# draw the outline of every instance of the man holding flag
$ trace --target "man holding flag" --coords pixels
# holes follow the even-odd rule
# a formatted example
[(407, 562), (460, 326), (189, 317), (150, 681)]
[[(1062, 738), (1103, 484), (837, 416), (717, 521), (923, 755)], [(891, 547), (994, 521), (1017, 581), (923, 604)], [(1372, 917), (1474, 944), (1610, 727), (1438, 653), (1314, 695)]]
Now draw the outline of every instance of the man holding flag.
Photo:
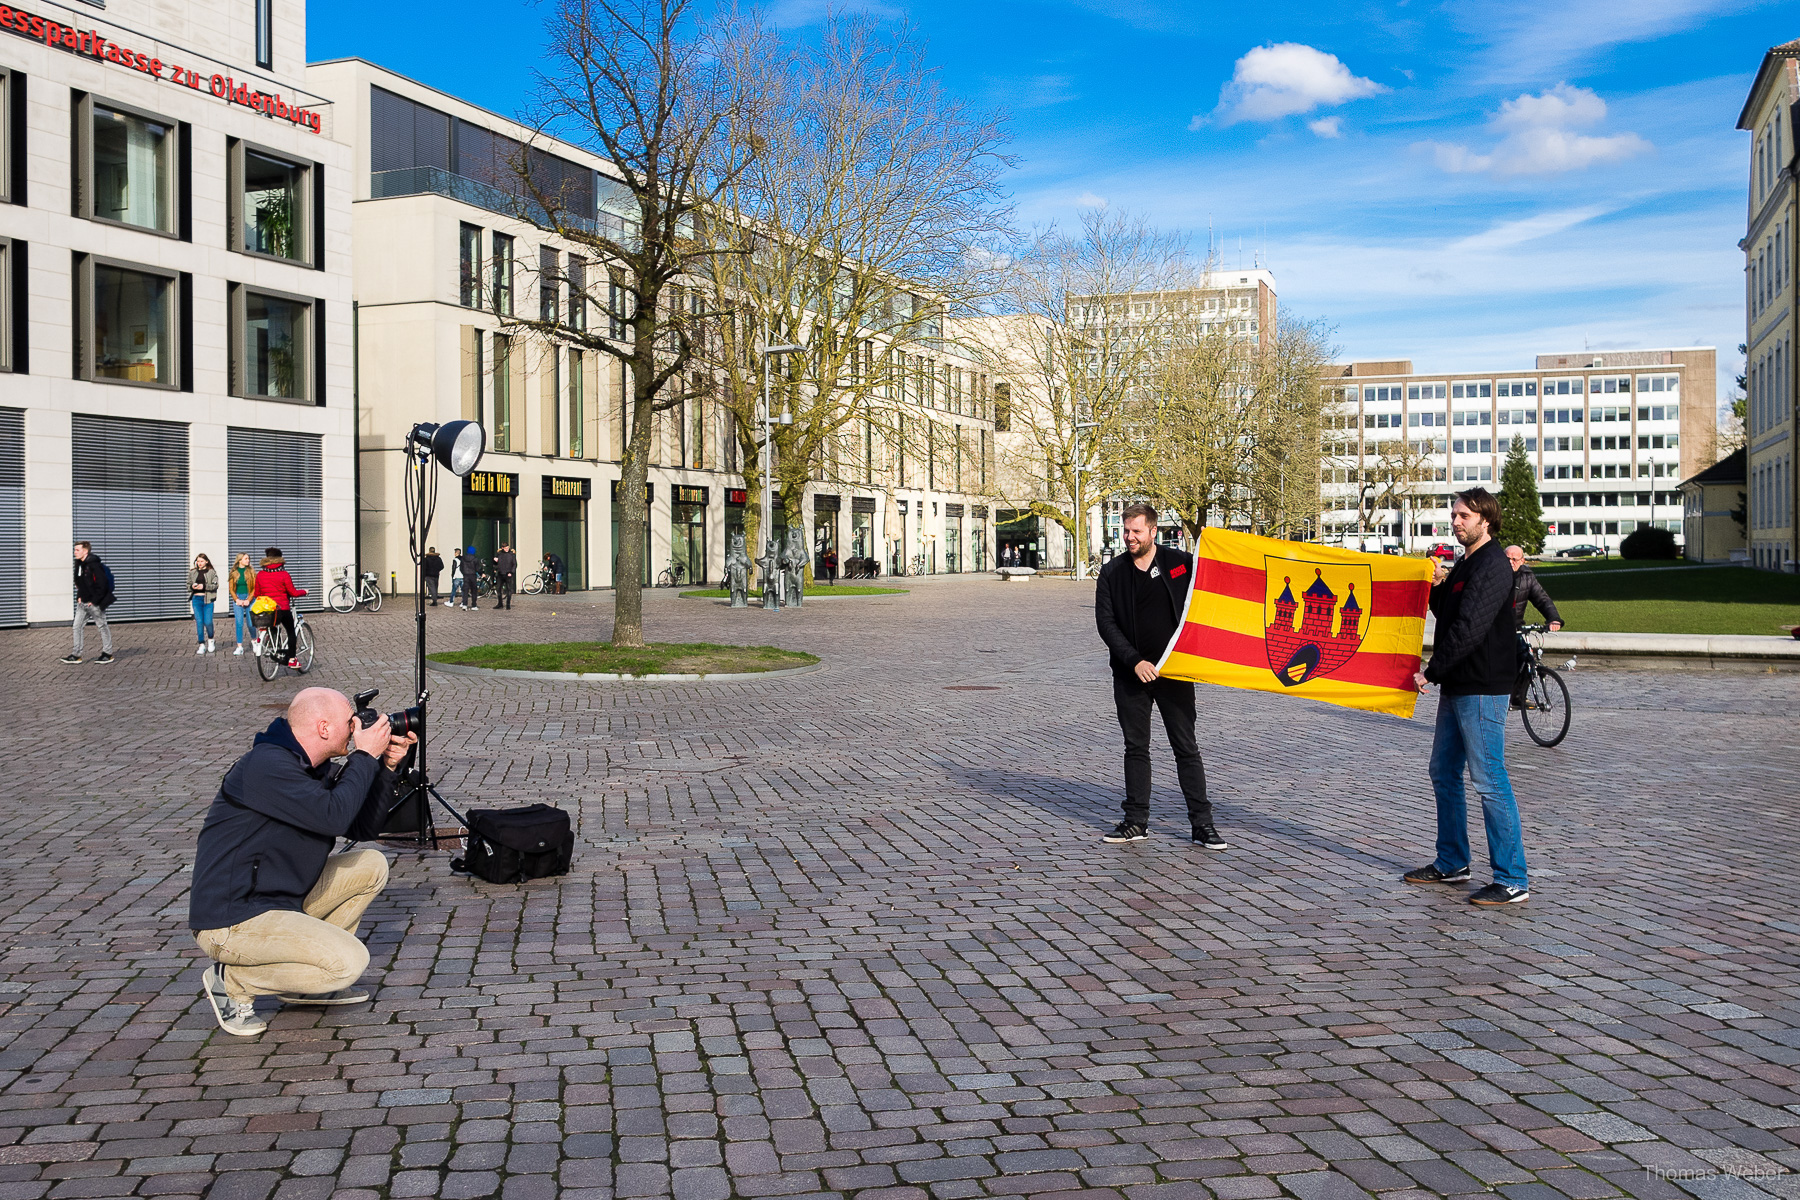
[(1458, 884), (1469, 881), (1471, 856), (1463, 775), (1465, 767), (1480, 799), (1494, 882), (1470, 895), (1470, 903), (1487, 907), (1520, 903), (1530, 898), (1519, 816), (1504, 761), (1505, 722), (1517, 667), (1512, 599), (1512, 569), (1497, 540), (1502, 518), (1497, 498), (1479, 486), (1457, 494), (1452, 509), (1452, 530), (1466, 552), (1454, 569), (1437, 565), (1429, 604), (1437, 620), (1432, 661), (1414, 677), (1421, 693), (1429, 682), (1441, 687), (1430, 767), (1437, 808), (1437, 854), (1433, 863), (1405, 874), (1405, 882)]
[(1229, 848), (1214, 827), (1201, 754), (1197, 745), (1194, 683), (1159, 676), (1158, 666), (1181, 624), (1195, 560), (1184, 551), (1156, 544), (1157, 514), (1153, 505), (1139, 502), (1126, 506), (1122, 515), (1127, 554), (1116, 556), (1101, 569), (1097, 582), (1095, 605), (1097, 629), (1109, 649), (1117, 714), (1124, 737), (1126, 789), (1123, 818), (1103, 840), (1113, 844), (1146, 839), (1152, 778), (1149, 749), (1152, 706), (1159, 710), (1176, 760), (1178, 778), (1187, 804), (1193, 840), (1209, 849)]

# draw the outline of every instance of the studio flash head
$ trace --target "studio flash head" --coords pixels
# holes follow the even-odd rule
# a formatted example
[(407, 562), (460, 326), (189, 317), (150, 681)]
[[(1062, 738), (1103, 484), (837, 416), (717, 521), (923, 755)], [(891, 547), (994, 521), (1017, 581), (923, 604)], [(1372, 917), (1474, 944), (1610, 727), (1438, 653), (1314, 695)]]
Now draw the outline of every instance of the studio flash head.
[[(392, 734), (396, 737), (404, 737), (410, 732), (416, 732), (423, 736), (424, 728), (424, 710), (422, 704), (388, 714)], [(368, 728), (380, 719), (380, 714), (371, 707), (380, 690), (372, 688), (358, 693), (353, 698), (356, 719), (362, 727)]]

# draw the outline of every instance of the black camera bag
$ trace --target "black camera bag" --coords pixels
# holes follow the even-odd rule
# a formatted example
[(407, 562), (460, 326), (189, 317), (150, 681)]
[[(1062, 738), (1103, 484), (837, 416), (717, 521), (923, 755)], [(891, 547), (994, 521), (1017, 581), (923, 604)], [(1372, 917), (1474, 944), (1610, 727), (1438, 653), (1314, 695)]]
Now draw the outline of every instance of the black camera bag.
[(465, 871), (491, 883), (508, 884), (568, 873), (575, 844), (567, 812), (543, 803), (501, 810), (469, 810), (465, 818), (469, 832), (465, 856), (451, 861), (452, 871)]

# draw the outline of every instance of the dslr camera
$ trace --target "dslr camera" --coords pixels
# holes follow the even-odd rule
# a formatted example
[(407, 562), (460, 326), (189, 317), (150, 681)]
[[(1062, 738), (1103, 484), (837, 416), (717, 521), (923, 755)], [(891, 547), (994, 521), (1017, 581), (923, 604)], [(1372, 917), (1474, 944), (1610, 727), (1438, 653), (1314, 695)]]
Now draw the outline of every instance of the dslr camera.
[[(424, 706), (414, 706), (409, 708), (388, 714), (392, 735), (396, 737), (404, 737), (410, 732), (418, 732), (423, 738), (424, 726)], [(370, 706), (379, 693), (379, 689), (368, 689), (356, 694), (353, 699), (356, 720), (364, 728), (370, 727), (380, 719), (380, 714)]]

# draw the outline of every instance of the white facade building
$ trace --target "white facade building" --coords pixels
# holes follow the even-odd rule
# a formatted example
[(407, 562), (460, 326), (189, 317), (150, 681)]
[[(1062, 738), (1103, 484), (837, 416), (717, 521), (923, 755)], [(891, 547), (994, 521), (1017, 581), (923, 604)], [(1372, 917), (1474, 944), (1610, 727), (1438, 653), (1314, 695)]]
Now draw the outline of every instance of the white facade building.
[(0, 624), (68, 621), (72, 609), (71, 542), (87, 539), (117, 578), (112, 620), (182, 616), (189, 610), (185, 573), (196, 551), (205, 553), (224, 571), (234, 551), (282, 547), (298, 584), (323, 597), (326, 566), (353, 560), (349, 149), (337, 140), (331, 105), (304, 88), (305, 6), (293, 0), (117, 0), (104, 8), (29, 0), (0, 6), (0, 508)]

